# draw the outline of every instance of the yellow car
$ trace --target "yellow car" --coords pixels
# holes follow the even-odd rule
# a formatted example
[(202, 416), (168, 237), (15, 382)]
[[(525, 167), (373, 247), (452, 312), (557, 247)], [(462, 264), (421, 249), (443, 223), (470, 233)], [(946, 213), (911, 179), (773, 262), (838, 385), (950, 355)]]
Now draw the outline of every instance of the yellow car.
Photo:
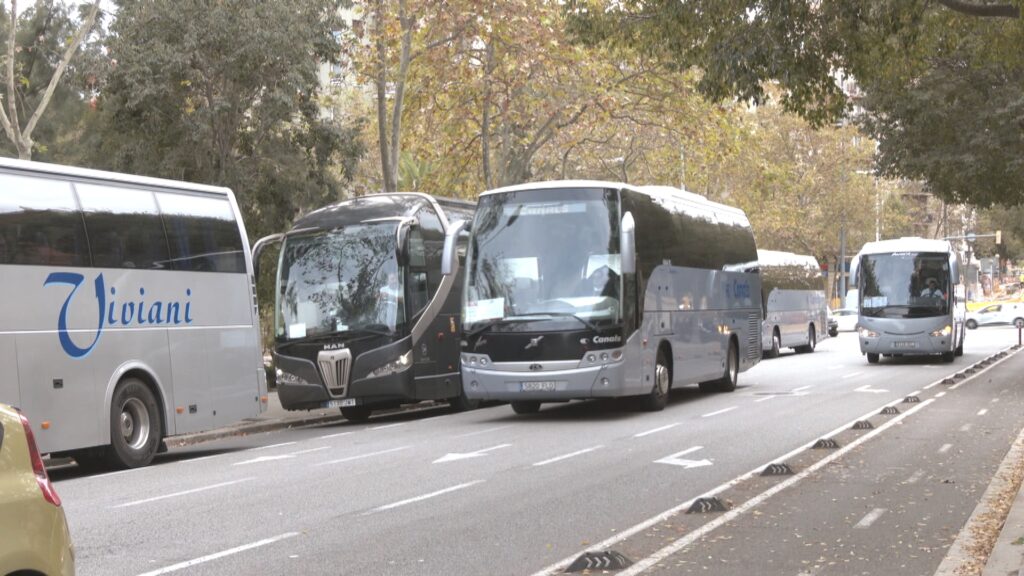
[(74, 575), (74, 552), (60, 499), (49, 479), (37, 448), (29, 421), (16, 409), (0, 403), (0, 576), (25, 573), (57, 576)]

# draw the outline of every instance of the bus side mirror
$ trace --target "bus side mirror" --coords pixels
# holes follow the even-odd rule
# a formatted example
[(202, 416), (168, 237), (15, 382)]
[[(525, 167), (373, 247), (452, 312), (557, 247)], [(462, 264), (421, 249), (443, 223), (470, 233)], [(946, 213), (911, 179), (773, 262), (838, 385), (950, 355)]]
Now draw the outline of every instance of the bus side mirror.
[(252, 249), (252, 263), (254, 271), (254, 277), (258, 279), (259, 277), (259, 263), (261, 253), (270, 245), (282, 241), (285, 235), (282, 233), (278, 233), (260, 238), (254, 245)]
[(634, 220), (630, 212), (626, 212), (623, 216), (621, 225), (620, 238), (620, 248), (621, 270), (622, 274), (632, 274), (636, 272), (635, 224)]
[(469, 223), (465, 220), (457, 220), (450, 225), (445, 237), (441, 266), (442, 275), (450, 275), (455, 274), (458, 270), (458, 239), (461, 232), (468, 227)]

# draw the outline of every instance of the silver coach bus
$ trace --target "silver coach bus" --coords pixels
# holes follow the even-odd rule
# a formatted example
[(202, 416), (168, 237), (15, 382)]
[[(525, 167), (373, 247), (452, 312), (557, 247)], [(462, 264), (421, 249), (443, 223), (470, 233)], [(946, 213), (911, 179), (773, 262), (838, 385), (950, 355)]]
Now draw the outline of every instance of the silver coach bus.
[(818, 341), (827, 338), (827, 306), (823, 276), (817, 260), (812, 256), (772, 250), (757, 250), (761, 276), (764, 317), (762, 324), (762, 345), (766, 358), (777, 358), (781, 348), (791, 348), (800, 354), (813, 352)]
[(965, 329), (965, 287), (957, 253), (948, 241), (917, 238), (901, 238), (867, 243), (855, 257), (853, 269), (859, 296), (858, 337), (862, 354), (866, 354), (869, 363), (877, 363), (882, 356), (941, 354), (943, 361), (950, 362), (963, 353)]
[(744, 212), (678, 189), (591, 181), (531, 183), (481, 194), (470, 234), (463, 310), (462, 379), (469, 399), (509, 400), (517, 414), (536, 412), (542, 403), (601, 397), (639, 396), (648, 410), (663, 409), (672, 385), (699, 382), (703, 391), (733, 391), (739, 374), (760, 361), (761, 292), (754, 238)]
[(266, 387), (260, 352), (258, 320), (246, 234), (232, 191), (222, 188), (0, 158), (0, 388), (0, 401), (20, 406), (30, 416), (41, 451), (72, 456), (84, 466), (104, 461), (118, 467), (145, 466), (160, 449), (165, 436), (207, 430), (260, 414), (264, 407)]
[(338, 408), (349, 421), (364, 421), (374, 410), (422, 400), (445, 400), (459, 410), (476, 406), (461, 393), (458, 338), (461, 285), (457, 258), (452, 269), (443, 271), (441, 262), (451, 218), (472, 219), (474, 203), (416, 193), (390, 193), (369, 195), (329, 205), (298, 220), (287, 234), (271, 236), (256, 242), (254, 259), (269, 244), (282, 241), (276, 279), (274, 357), (278, 395), (284, 408), (291, 410)]

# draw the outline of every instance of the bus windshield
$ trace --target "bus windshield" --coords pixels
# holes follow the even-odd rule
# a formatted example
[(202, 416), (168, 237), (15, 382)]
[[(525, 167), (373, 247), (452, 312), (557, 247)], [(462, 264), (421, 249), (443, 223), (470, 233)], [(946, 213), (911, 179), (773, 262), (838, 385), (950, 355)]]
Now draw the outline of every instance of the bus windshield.
[(404, 280), (396, 256), (396, 221), (358, 224), (326, 232), (287, 237), (281, 251), (275, 303), (276, 337), (280, 340), (292, 340), (353, 331), (364, 331), (390, 333), (404, 326)]
[(478, 206), (469, 258), (464, 326), (469, 330), (504, 321), (541, 321), (574, 322), (585, 326), (605, 328), (620, 323), (622, 286), (619, 253), (619, 212), (616, 192), (610, 190), (575, 189), (559, 191), (556, 202), (549, 190), (513, 192), (482, 197)]
[(951, 294), (949, 260), (947, 254), (907, 252), (887, 254), (868, 254), (863, 256), (859, 273), (861, 290), (861, 313), (866, 316), (885, 318), (912, 318), (948, 315)]

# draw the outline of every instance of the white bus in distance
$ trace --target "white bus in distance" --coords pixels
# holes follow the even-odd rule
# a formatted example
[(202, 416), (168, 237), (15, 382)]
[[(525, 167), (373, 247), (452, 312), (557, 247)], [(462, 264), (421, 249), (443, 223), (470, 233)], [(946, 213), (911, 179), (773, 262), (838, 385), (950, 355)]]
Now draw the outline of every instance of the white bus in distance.
[(42, 452), (73, 457), (83, 466), (103, 462), (116, 467), (138, 467), (150, 463), (165, 437), (215, 428), (261, 413), (267, 397), (247, 236), (232, 191), (224, 188), (0, 158), (0, 337), (0, 402), (20, 406), (36, 427), (35, 434)]
[(755, 241), (744, 212), (675, 188), (592, 181), (538, 182), (481, 194), (470, 234), (463, 311), (462, 376), (467, 398), (510, 401), (517, 414), (536, 412), (542, 403), (601, 397), (639, 397), (647, 410), (664, 409), (671, 386), (698, 382), (701, 390), (729, 392), (736, 388), (739, 373), (755, 365), (761, 358), (761, 292)]
[(760, 268), (764, 314), (762, 325), (762, 345), (766, 358), (778, 358), (781, 348), (791, 348), (800, 353), (809, 353), (814, 351), (818, 341), (828, 337), (827, 324), (827, 304), (822, 273), (818, 261), (812, 256), (788, 252), (758, 249), (757, 253)]

